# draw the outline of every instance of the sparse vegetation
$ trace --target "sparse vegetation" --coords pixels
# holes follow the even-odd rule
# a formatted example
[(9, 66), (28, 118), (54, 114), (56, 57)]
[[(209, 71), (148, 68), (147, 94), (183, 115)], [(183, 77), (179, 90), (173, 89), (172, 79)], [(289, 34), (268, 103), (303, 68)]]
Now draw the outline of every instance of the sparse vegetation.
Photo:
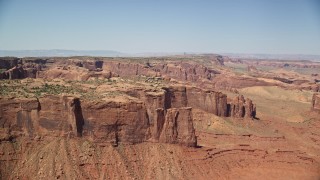
[(38, 87), (33, 87), (31, 88), (31, 92), (32, 92), (37, 96), (41, 96), (43, 94), (51, 94), (56, 95), (64, 93), (69, 94), (75, 94), (77, 92), (82, 92), (81, 89), (79, 89), (75, 87), (67, 86), (56, 84), (50, 84), (46, 83), (42, 86)]

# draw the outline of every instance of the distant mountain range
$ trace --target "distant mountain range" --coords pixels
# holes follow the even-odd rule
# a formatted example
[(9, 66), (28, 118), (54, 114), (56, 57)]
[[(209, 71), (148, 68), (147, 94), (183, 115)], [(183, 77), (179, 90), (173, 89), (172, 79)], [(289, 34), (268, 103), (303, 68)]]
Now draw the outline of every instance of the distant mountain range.
[[(158, 52), (136, 53), (124, 53), (116, 51), (108, 50), (72, 50), (54, 49), (52, 50), (0, 50), (0, 57), (8, 56), (21, 57), (51, 57), (58, 56), (56, 57), (79, 56), (91, 56), (114, 57), (137, 57), (158, 56), (163, 56), (180, 55), (187, 54), (182, 52)], [(231, 53), (219, 53), (222, 55), (228, 56), (232, 58), (236, 58), (259, 59), (282, 60), (305, 60), (320, 61), (320, 55), (314, 55), (292, 54), (293, 55), (287, 54), (253, 54)], [(186, 53), (189, 54), (204, 54), (202, 53)]]
[(251, 54), (233, 53), (222, 53), (220, 54), (225, 55), (231, 58), (240, 58), (255, 59), (259, 59), (278, 60), (307, 60), (316, 61), (320, 61), (320, 55), (314, 55), (296, 54)]
[(55, 49), (53, 50), (0, 50), (0, 56), (6, 56), (25, 57), (50, 57), (57, 56), (61, 57), (72, 56), (102, 56), (111, 57), (122, 56), (126, 56), (126, 54), (120, 52), (108, 50), (69, 50)]

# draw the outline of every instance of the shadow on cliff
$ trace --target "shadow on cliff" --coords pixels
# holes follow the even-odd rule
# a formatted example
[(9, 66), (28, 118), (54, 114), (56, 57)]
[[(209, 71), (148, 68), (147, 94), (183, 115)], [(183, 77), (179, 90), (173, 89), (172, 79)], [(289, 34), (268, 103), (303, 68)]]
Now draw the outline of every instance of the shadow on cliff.
[(74, 100), (75, 106), (74, 113), (76, 121), (77, 132), (77, 136), (80, 137), (82, 136), (83, 132), (84, 120), (82, 112), (81, 104), (80, 99), (76, 99)]

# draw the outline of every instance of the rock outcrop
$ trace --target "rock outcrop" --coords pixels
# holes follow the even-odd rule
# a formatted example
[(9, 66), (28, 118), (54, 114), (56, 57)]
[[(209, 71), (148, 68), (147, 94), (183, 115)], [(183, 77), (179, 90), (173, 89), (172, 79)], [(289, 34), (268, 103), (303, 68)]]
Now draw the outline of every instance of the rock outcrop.
[(228, 103), (227, 100), (227, 96), (221, 92), (217, 92), (208, 90), (204, 90), (194, 87), (174, 86), (165, 89), (166, 91), (166, 107), (171, 108), (190, 107), (200, 109), (218, 116), (225, 117), (247, 118), (255, 118), (256, 112), (256, 108), (251, 99), (246, 99), (242, 96), (236, 97), (232, 102)]
[(219, 73), (206, 67), (202, 65), (196, 64), (192, 64), (185, 62), (175, 62), (174, 64), (158, 63), (154, 64), (153, 66), (136, 63), (108, 61), (107, 61), (103, 63), (103, 69), (108, 70), (119, 75), (120, 76), (124, 77), (140, 75), (147, 76), (161, 76), (178, 80), (185, 81), (196, 81), (202, 79), (207, 79), (209, 80), (217, 74)]
[(12, 68), (16, 66), (20, 63), (21, 63), (21, 59), (20, 58), (12, 57), (1, 57), (0, 60), (0, 69), (7, 69), (7, 70)]
[(95, 60), (97, 61), (86, 61), (83, 63), (83, 67), (87, 68), (89, 70), (93, 71), (97, 71), (102, 70), (103, 65), (103, 61), (99, 60)]
[[(194, 87), (178, 86), (172, 86), (164, 88), (162, 92), (151, 92), (135, 89), (126, 93), (129, 95), (138, 98), (145, 102), (147, 107), (147, 111), (151, 121), (154, 119), (155, 111), (158, 108), (167, 109), (172, 108), (176, 108), (191, 107), (196, 109), (200, 109), (218, 116), (225, 117), (232, 116), (230, 117), (247, 118), (255, 118), (255, 106), (249, 98), (245, 100), (243, 96), (239, 96), (232, 102), (228, 103), (227, 97), (224, 93), (209, 90), (205, 90), (198, 88)], [(245, 108), (242, 113), (242, 107)]]
[(37, 77), (37, 73), (40, 68), (41, 67), (34, 65), (36, 66), (32, 66), (29, 64), (25, 66), (23, 66), (19, 65), (12, 68), (1, 73), (0, 74), (0, 79), (16, 79), (31, 78), (35, 78)]
[(0, 79), (20, 79), (25, 78), (25, 75), (24, 70), (21, 66), (19, 67), (14, 67), (6, 71), (1, 73), (0, 75)]
[(0, 75), (0, 79), (14, 79), (33, 78), (37, 78), (38, 74), (38, 72), (42, 70), (42, 66), (43, 68), (47, 62), (48, 61), (44, 59), (24, 58), (4, 57), (1, 57), (3, 58), (0, 58), (0, 69), (4, 69), (6, 71), (3, 71)]
[(251, 102), (253, 101), (247, 98), (246, 100), (242, 95), (239, 96), (235, 97), (228, 106), (229, 106), (228, 111), (228, 115), (232, 117), (239, 118), (245, 117), (246, 118), (255, 118), (256, 112), (256, 106)]
[(115, 101), (103, 101), (99, 102), (83, 102), (83, 114), (85, 121), (84, 130), (83, 134), (90, 137), (96, 141), (110, 142), (116, 145), (118, 142), (137, 143), (143, 142), (149, 139), (150, 135), (149, 127), (149, 123), (145, 105), (140, 101), (119, 102)]
[(121, 101), (111, 100), (95, 102), (91, 101), (80, 102), (79, 98), (67, 96), (50, 96), (52, 95), (38, 99), (0, 99), (0, 126), (8, 130), (8, 134), (27, 136), (33, 138), (37, 136), (66, 136), (70, 137), (74, 136), (91, 138), (94, 142), (109, 142), (116, 146), (119, 142), (124, 143), (139, 143), (148, 141), (180, 144), (188, 146), (196, 146), (196, 139), (192, 121), (192, 115), (191, 108), (154, 109), (153, 119), (149, 118), (144, 101)]
[(19, 133), (18, 134), (22, 133), (27, 136), (33, 136), (34, 132), (33, 130), (34, 130), (33, 120), (35, 120), (38, 118), (39, 102), (35, 99), (17, 99), (7, 98), (3, 98), (1, 99), (0, 100), (0, 126), (8, 131), (8, 133), (15, 132)]
[(227, 97), (224, 93), (208, 90), (203, 90), (198, 88), (192, 87), (188, 87), (187, 89), (186, 87), (186, 92), (188, 100), (188, 106), (195, 108), (198, 108), (210, 113), (214, 114), (218, 116), (226, 117), (228, 115), (227, 110)]
[(70, 134), (82, 136), (82, 128), (84, 121), (82, 115), (82, 111), (79, 98), (64, 96), (63, 97), (57, 96), (47, 96), (39, 99), (1, 99), (0, 108), (1, 108), (0, 115), (0, 126), (9, 129), (18, 133), (22, 131), (24, 135), (32, 137), (36, 136), (37, 134), (54, 136), (58, 136)]
[(187, 107), (191, 107), (201, 109), (210, 113), (212, 113), (218, 116), (227, 116), (227, 97), (224, 93), (219, 92), (204, 90), (197, 88), (193, 87), (177, 86), (172, 86), (168, 88), (165, 88), (166, 92), (166, 107), (173, 108)]
[(109, 71), (102, 71), (90, 70), (83, 68), (82, 68), (75, 66), (55, 66), (57, 67), (53, 67), (45, 71), (42, 71), (39, 75), (40, 78), (49, 79), (62, 78), (60, 79), (71, 80), (84, 81), (92, 79), (97, 79), (95, 78), (102, 79), (108, 79), (112, 77), (113, 76), (111, 72)]
[(84, 124), (84, 119), (82, 113), (82, 109), (80, 99), (75, 97), (67, 96), (48, 96), (39, 99), (39, 104), (38, 121), (41, 128), (44, 129), (44, 132), (50, 132), (54, 131), (56, 136), (63, 135), (71, 135), (82, 136), (82, 127)]
[(167, 111), (161, 133), (159, 139), (160, 142), (169, 143), (175, 143), (182, 144), (187, 146), (191, 146), (193, 147), (197, 145), (197, 140), (195, 135), (195, 131), (193, 125), (192, 112), (192, 108), (186, 107), (188, 108), (172, 108)]
[(312, 110), (319, 111), (320, 113), (320, 94), (315, 93), (314, 95), (313, 93), (312, 102)]

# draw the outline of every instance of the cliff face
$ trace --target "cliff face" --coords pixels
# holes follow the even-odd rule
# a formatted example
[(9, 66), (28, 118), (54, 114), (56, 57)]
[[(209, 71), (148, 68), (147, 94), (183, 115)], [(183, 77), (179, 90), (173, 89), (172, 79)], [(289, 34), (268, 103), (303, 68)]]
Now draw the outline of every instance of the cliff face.
[(98, 71), (102, 69), (103, 65), (103, 61), (99, 60), (74, 60), (70, 59), (65, 62), (60, 63), (63, 65), (65, 64), (70, 65), (74, 65), (79, 67), (83, 67), (91, 71)]
[[(160, 142), (181, 144), (189, 146), (196, 146), (195, 133), (193, 127), (191, 109), (155, 109), (151, 119), (148, 115), (145, 103), (140, 101), (131, 101), (117, 102), (119, 101), (81, 102), (78, 98), (63, 96), (48, 96), (38, 99), (0, 99), (0, 126), (8, 130), (7, 134), (15, 136), (28, 136), (32, 138), (39, 136), (74, 136), (90, 138), (97, 142), (108, 142), (116, 145), (120, 142), (125, 143), (138, 143), (148, 141), (159, 142), (160, 135), (165, 131), (168, 136), (172, 136), (172, 140), (167, 140), (162, 137)], [(175, 135), (168, 132), (168, 123), (173, 125)], [(172, 111), (180, 114), (172, 120)], [(151, 107), (147, 107), (151, 111)]]
[(6, 69), (4, 72), (0, 73), (0, 79), (14, 79), (33, 78), (37, 78), (38, 74), (38, 73), (47, 62), (46, 60), (42, 59), (33, 59), (31, 60), (27, 59), (13, 58), (7, 57), (9, 58), (0, 58), (0, 69)]
[(167, 97), (166, 103), (168, 107), (172, 107), (176, 108), (183, 107), (191, 107), (201, 109), (210, 113), (212, 113), (218, 116), (227, 116), (227, 96), (220, 92), (210, 91), (205, 91), (201, 89), (192, 87), (177, 86), (177, 87), (173, 86), (165, 89), (167, 93), (166, 97)]
[(187, 146), (191, 146), (193, 147), (197, 145), (197, 142), (193, 125), (192, 114), (192, 109), (190, 108), (172, 108), (167, 111), (161, 133), (159, 137), (159, 141), (161, 142), (168, 143), (175, 143), (182, 144)]
[(162, 92), (149, 92), (141, 90), (135, 89), (126, 93), (132, 96), (136, 97), (144, 101), (147, 107), (147, 111), (148, 115), (152, 122), (156, 113), (155, 110), (158, 108), (166, 109), (173, 108), (191, 107), (193, 108), (200, 109), (218, 116), (224, 117), (251, 118), (255, 118), (256, 110), (255, 106), (250, 99), (246, 99), (242, 96), (235, 98), (232, 102), (228, 103), (226, 95), (222, 93), (208, 90), (203, 90), (195, 87), (175, 86), (165, 87)]
[(232, 100), (232, 101), (229, 106), (228, 113), (231, 117), (241, 118), (244, 117), (251, 118), (255, 118), (256, 112), (256, 108), (255, 106), (250, 99), (246, 99), (241, 95), (236, 97)]
[(15, 79), (32, 78), (36, 78), (38, 73), (37, 72), (42, 68), (38, 65), (31, 65), (29, 64), (25, 66), (16, 66), (12, 68), (1, 73), (0, 74), (0, 79)]
[(103, 63), (103, 69), (108, 70), (120, 76), (125, 77), (137, 75), (152, 76), (161, 76), (165, 77), (172, 78), (183, 81), (196, 81), (200, 79), (211, 79), (217, 72), (213, 71), (202, 65), (196, 65), (184, 62), (178, 62), (173, 64), (159, 63), (153, 66), (136, 63), (135, 63), (107, 61)]
[(4, 98), (0, 100), (0, 126), (5, 129), (6, 129), (7, 133), (16, 132), (20, 133), (18, 134), (23, 134), (27, 136), (33, 136), (34, 132), (34, 128), (33, 121), (34, 120), (38, 118), (38, 112), (39, 104), (37, 100), (35, 99), (18, 99), (20, 100)]
[(133, 101), (129, 102), (119, 102), (112, 101), (108, 102), (83, 102), (83, 114), (85, 121), (84, 129), (83, 134), (92, 138), (96, 141), (111, 142), (115, 144), (115, 145), (119, 142), (139, 143), (148, 140), (150, 136), (148, 117), (146, 112), (146, 108), (142, 102), (137, 102)]
[(23, 68), (21, 67), (15, 67), (13, 68), (12, 68), (6, 71), (1, 73), (0, 76), (1, 79), (20, 79), (25, 78), (25, 72)]
[(153, 69), (158, 72), (162, 75), (179, 80), (186, 81), (195, 81), (203, 78), (204, 79), (210, 79), (214, 76), (215, 72), (210, 70), (206, 67), (202, 65), (194, 65), (189, 63), (183, 62), (178, 62), (180, 63), (175, 63), (172, 65), (165, 64), (161, 64), (155, 65)]
[[(243, 96), (239, 96), (228, 105), (226, 95), (219, 92), (209, 91), (205, 91), (197, 88), (180, 86), (175, 86), (166, 88), (159, 92), (152, 92), (141, 89), (132, 91), (131, 95), (138, 98), (135, 100), (130, 100), (118, 101), (114, 100), (88, 101), (82, 101), (78, 98), (67, 96), (53, 96), (49, 95), (38, 99), (0, 99), (0, 126), (8, 130), (8, 134), (30, 136), (28, 137), (43, 136), (70, 136), (87, 137), (99, 142), (110, 142), (116, 145), (120, 142), (129, 143), (138, 143), (148, 141), (173, 143), (182, 144), (188, 146), (196, 146), (196, 140), (192, 120), (192, 108), (201, 109), (207, 112), (220, 116), (228, 116), (240, 118), (244, 117), (251, 118), (255, 116), (255, 107), (250, 99), (245, 100)], [(316, 105), (318, 100), (314, 100)]]
[(82, 132), (83, 119), (81, 109), (80, 101), (78, 98), (70, 97), (48, 96), (39, 100), (35, 99), (1, 99), (0, 108), (1, 108), (0, 119), (0, 125), (13, 133), (23, 133), (22, 135), (33, 137), (37, 135), (41, 135), (58, 136), (70, 134), (81, 136)]
[(18, 63), (21, 63), (21, 59), (20, 58), (12, 57), (1, 57), (0, 60), (0, 65), (1, 69), (9, 69), (13, 68), (13, 67), (18, 65)]
[[(0, 60), (0, 68), (6, 67), (10, 67), (10, 63), (13, 64), (22, 63), (24, 73), (19, 73), (11, 70), (6, 74), (1, 74), (0, 79), (8, 79), (12, 77), (12, 79), (23, 78), (29, 77), (34, 78), (39, 77), (52, 79), (55, 78), (61, 78), (69, 80), (87, 80), (92, 77), (107, 78), (120, 76), (121, 77), (144, 76), (152, 77), (156, 76), (165, 78), (166, 79), (173, 79), (181, 81), (196, 82), (208, 81), (217, 89), (227, 89), (248, 87), (252, 86), (273, 85), (272, 83), (267, 83), (263, 81), (251, 78), (237, 77), (232, 76), (230, 77), (225, 77), (225, 75), (221, 75), (218, 71), (211, 69), (204, 65), (188, 61), (170, 61), (166, 62), (162, 61), (156, 61), (153, 63), (145, 63), (122, 61), (104, 61), (97, 58), (93, 59), (88, 59), (84, 60), (76, 59), (66, 59), (60, 60), (56, 59), (40, 60), (42, 59), (26, 60), (19, 59), (10, 61), (8, 60), (1, 62)], [(223, 65), (224, 58), (226, 57), (214, 56), (206, 60), (206, 63), (209, 63), (217, 65)], [(26, 67), (25, 64), (32, 64), (35, 66), (40, 66), (40, 68), (30, 67)], [(46, 67), (44, 72), (41, 70), (41, 66)]]
[(250, 99), (246, 99), (242, 96), (237, 97), (230, 103), (227, 102), (227, 96), (220, 92), (208, 91), (193, 87), (186, 87), (182, 86), (178, 87), (172, 86), (174, 87), (165, 88), (166, 92), (165, 94), (166, 100), (165, 106), (169, 108), (174, 107), (172, 108), (189, 107), (200, 109), (218, 116), (225, 117), (248, 118), (255, 118), (256, 110), (255, 106)]
[(84, 119), (82, 115), (82, 110), (80, 100), (79, 98), (70, 97), (66, 96), (47, 96), (39, 99), (39, 105), (38, 120), (40, 129), (39, 132), (43, 132), (50, 133), (54, 132), (56, 136), (65, 135), (82, 136), (82, 127), (84, 123)]
[(166, 105), (165, 103), (166, 108), (174, 108), (187, 107), (188, 105), (188, 99), (187, 95), (186, 88), (185, 86), (170, 86), (172, 87), (164, 88), (166, 93)]
[(320, 112), (320, 94), (315, 94), (317, 93), (313, 94), (312, 101), (312, 109)]
[(201, 109), (210, 113), (214, 114), (218, 116), (226, 117), (228, 115), (227, 110), (227, 96), (224, 94), (220, 92), (211, 91), (198, 89), (199, 88), (187, 88), (188, 106)]

